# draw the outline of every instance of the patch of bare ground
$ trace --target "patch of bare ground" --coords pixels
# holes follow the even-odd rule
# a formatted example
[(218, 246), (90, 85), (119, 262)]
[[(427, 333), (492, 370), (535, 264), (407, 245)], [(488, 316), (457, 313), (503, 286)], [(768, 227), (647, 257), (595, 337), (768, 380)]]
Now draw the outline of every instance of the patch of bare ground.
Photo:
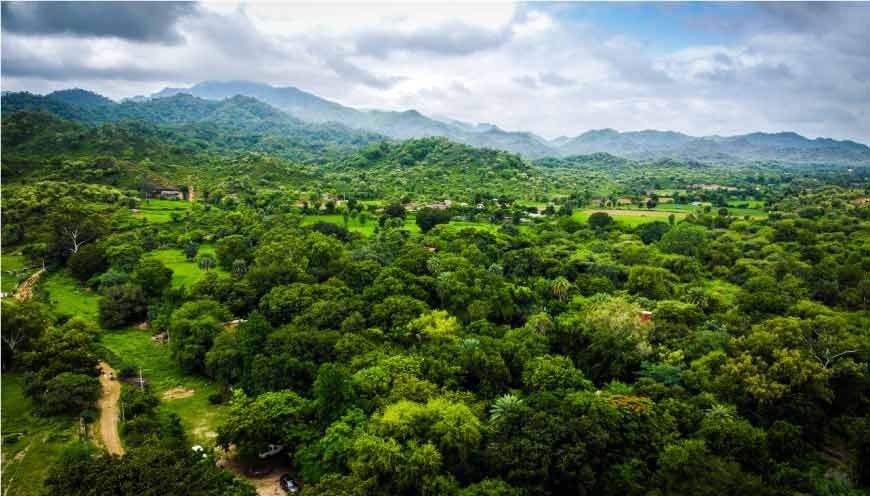
[(162, 397), (164, 401), (168, 401), (190, 397), (195, 394), (195, 390), (182, 387), (175, 387), (164, 392)]

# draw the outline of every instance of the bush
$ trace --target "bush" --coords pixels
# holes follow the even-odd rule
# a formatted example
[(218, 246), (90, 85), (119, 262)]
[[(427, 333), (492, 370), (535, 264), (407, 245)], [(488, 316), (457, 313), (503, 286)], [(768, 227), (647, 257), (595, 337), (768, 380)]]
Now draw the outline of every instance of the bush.
[(118, 328), (130, 323), (142, 321), (146, 317), (147, 306), (145, 295), (140, 287), (129, 284), (125, 284), (117, 286), (112, 286), (105, 290), (104, 296), (99, 303), (99, 317), (101, 326), (110, 329)]
[(82, 246), (77, 252), (72, 254), (67, 261), (67, 265), (72, 275), (77, 279), (83, 282), (87, 281), (96, 275), (105, 271), (108, 267), (108, 262), (102, 249), (97, 245), (92, 243)]
[(43, 412), (50, 415), (63, 414), (74, 414), (90, 408), (99, 397), (101, 389), (98, 379), (86, 375), (67, 372), (63, 372), (44, 384), (44, 389), (38, 397), (38, 401)]

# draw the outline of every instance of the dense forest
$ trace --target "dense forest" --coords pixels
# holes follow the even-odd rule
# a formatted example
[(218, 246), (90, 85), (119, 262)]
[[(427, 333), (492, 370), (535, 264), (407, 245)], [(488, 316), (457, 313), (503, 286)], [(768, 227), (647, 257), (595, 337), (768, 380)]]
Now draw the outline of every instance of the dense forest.
[[(475, 148), (437, 137), (398, 141), (337, 125), (305, 123), (250, 97), (214, 101), (183, 95), (120, 105), (72, 91), (49, 98), (20, 93), (3, 97), (3, 280), (25, 281), (2, 300), (2, 379), (19, 384), (31, 418), (52, 419), (57, 445), (44, 470), (2, 476), (14, 494), (256, 494), (251, 478), (265, 461), (280, 464), (310, 495), (782, 495), (859, 495), (870, 485), (870, 168), (798, 163), (710, 163), (676, 158), (636, 161), (601, 153), (529, 160), (508, 152)], [(87, 424), (96, 422), (102, 362), (112, 364), (121, 383), (123, 457), (106, 452)], [(32, 428), (3, 436), (4, 451), (26, 452)], [(190, 383), (189, 396), (176, 400), (171, 393)], [(19, 296), (33, 274), (32, 298)]]

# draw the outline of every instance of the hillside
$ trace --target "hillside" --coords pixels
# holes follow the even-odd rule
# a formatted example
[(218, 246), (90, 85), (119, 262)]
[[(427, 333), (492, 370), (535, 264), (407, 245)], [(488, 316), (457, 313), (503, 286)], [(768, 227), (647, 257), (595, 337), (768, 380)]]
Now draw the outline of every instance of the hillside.
[(186, 88), (166, 88), (152, 95), (155, 100), (185, 93), (207, 99), (218, 100), (238, 95), (244, 95), (259, 99), (284, 111), (304, 121), (320, 123), (329, 122), (339, 122), (353, 128), (368, 130), (397, 139), (404, 139), (435, 136), (445, 137), (474, 146), (495, 148), (522, 154), (528, 157), (539, 157), (556, 154), (554, 150), (540, 138), (528, 133), (504, 131), (494, 126), (476, 126), (456, 121), (439, 120), (428, 117), (414, 110), (401, 111), (359, 110), (344, 106), (291, 86), (279, 87), (247, 81), (208, 81)]
[(759, 161), (789, 164), (856, 165), (870, 166), (870, 147), (848, 140), (841, 141), (825, 138), (809, 139), (793, 132), (777, 133), (756, 133), (725, 137), (695, 137), (675, 132), (650, 130), (635, 132), (621, 132), (611, 129), (589, 131), (573, 138), (560, 138), (553, 143), (561, 155), (578, 155), (602, 152), (634, 159), (653, 160), (663, 158), (717, 162), (752, 162)]
[(261, 101), (248, 97), (238, 96), (219, 101), (208, 100), (188, 95), (182, 95), (136, 102), (108, 103), (86, 107), (68, 102), (69, 98), (35, 95), (28, 93), (14, 93), (2, 96), (2, 108), (5, 121), (15, 114), (24, 111), (42, 111), (88, 126), (134, 121), (159, 126), (168, 126), (172, 132), (167, 138), (179, 145), (225, 153), (245, 151), (260, 151), (295, 160), (310, 161), (330, 160), (372, 141), (381, 140), (382, 136), (333, 123), (315, 124), (303, 122)]

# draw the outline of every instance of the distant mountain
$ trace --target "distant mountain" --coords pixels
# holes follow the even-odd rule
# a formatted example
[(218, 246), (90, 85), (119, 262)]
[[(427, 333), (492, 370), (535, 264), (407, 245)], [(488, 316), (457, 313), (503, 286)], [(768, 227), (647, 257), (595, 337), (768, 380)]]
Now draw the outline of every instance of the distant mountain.
[(472, 146), (514, 152), (527, 158), (568, 157), (604, 153), (639, 161), (676, 160), (680, 162), (736, 163), (757, 162), (775, 162), (786, 165), (792, 164), (870, 166), (870, 147), (860, 143), (823, 138), (809, 139), (793, 132), (697, 137), (676, 132), (652, 130), (622, 132), (612, 129), (591, 130), (575, 137), (564, 136), (548, 141), (532, 133), (505, 131), (492, 124), (475, 124), (448, 118), (434, 119), (415, 110), (402, 111), (360, 110), (344, 106), (293, 87), (275, 87), (265, 84), (242, 81), (217, 82), (209, 81), (187, 88), (167, 88), (149, 97), (134, 97), (118, 103), (83, 89), (62, 90), (43, 96), (23, 92), (3, 94), (2, 110), (4, 115), (23, 110), (41, 110), (88, 125), (136, 119), (160, 125), (212, 125), (238, 134), (251, 133), (270, 136), (285, 143), (290, 135), (303, 140), (313, 135), (323, 149), (329, 148), (326, 139), (334, 139), (339, 146), (355, 146), (385, 137), (400, 139), (443, 137)]
[(634, 132), (621, 132), (611, 129), (589, 131), (571, 139), (560, 138), (549, 143), (558, 150), (559, 155), (582, 155), (602, 152), (638, 160), (654, 160), (669, 158), (723, 163), (757, 161), (803, 164), (825, 164), (870, 165), (870, 146), (847, 140), (841, 141), (825, 138), (809, 139), (793, 132), (775, 133), (756, 133), (726, 137), (715, 136), (705, 137), (695, 137), (676, 132), (650, 130)]
[(206, 81), (187, 88), (166, 88), (152, 95), (156, 99), (185, 93), (202, 98), (219, 100), (236, 95), (243, 95), (259, 99), (284, 111), (304, 121), (317, 123), (336, 122), (354, 128), (367, 130), (398, 139), (426, 137), (446, 137), (469, 145), (510, 151), (530, 157), (539, 157), (557, 154), (555, 150), (546, 144), (544, 140), (529, 133), (508, 132), (491, 125), (475, 125), (454, 121), (433, 119), (413, 110), (402, 111), (360, 110), (338, 104), (291, 86), (275, 87), (266, 84), (247, 81)]

